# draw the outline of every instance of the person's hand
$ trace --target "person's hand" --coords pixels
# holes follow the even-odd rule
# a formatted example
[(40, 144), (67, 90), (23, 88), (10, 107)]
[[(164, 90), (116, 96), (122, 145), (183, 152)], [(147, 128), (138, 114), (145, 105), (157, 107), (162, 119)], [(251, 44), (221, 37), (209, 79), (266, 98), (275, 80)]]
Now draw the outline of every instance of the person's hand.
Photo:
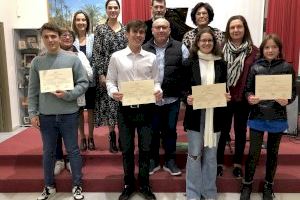
[(288, 99), (276, 99), (274, 100), (282, 106), (286, 106), (288, 103)]
[(40, 128), (40, 125), (39, 116), (35, 116), (31, 118), (31, 122), (32, 126), (38, 129)]
[(156, 101), (157, 102), (162, 100), (163, 93), (159, 91), (156, 91), (154, 94)]
[(187, 104), (189, 105), (193, 105), (193, 101), (194, 97), (193, 99), (192, 95), (189, 95), (187, 98)]
[(56, 90), (56, 91), (52, 93), (58, 98), (63, 98), (65, 95), (65, 91), (61, 90)]
[(229, 102), (231, 100), (231, 96), (230, 93), (225, 93), (225, 97), (227, 102)]
[(248, 95), (248, 100), (249, 104), (253, 105), (259, 103), (260, 99), (259, 101), (259, 98), (254, 95), (250, 95), (249, 97)]
[(106, 77), (104, 75), (100, 75), (99, 78), (99, 80), (100, 86), (105, 87), (106, 87)]
[(122, 101), (123, 95), (122, 93), (116, 92), (111, 94), (113, 95), (113, 98), (116, 102), (117, 101)]

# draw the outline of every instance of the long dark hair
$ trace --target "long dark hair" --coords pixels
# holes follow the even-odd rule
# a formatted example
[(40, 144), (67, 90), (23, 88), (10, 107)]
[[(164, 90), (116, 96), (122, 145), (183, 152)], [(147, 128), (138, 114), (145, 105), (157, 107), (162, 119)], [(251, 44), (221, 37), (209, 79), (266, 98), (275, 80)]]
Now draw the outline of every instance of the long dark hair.
[(72, 28), (77, 35), (78, 35), (78, 30), (76, 26), (76, 18), (78, 14), (83, 14), (85, 16), (87, 24), (86, 31), (86, 33), (88, 33), (90, 29), (90, 20), (88, 15), (85, 11), (81, 10), (78, 10), (78, 11), (74, 13), (72, 24)]
[(105, 4), (105, 8), (107, 9), (107, 7), (109, 3), (109, 2), (114, 1), (116, 2), (120, 10), (120, 4), (118, 0), (107, 0)]
[(201, 29), (197, 34), (195, 40), (192, 45), (192, 48), (190, 50), (190, 58), (198, 58), (198, 54), (197, 53), (199, 49), (198, 44), (199, 41), (203, 33), (208, 33), (212, 36), (213, 40), (213, 48), (211, 53), (216, 56), (222, 56), (222, 54), (213, 31), (208, 27), (205, 28)]
[(277, 45), (279, 49), (279, 53), (278, 58), (279, 58), (283, 59), (282, 44), (282, 42), (280, 38), (277, 34), (271, 33), (273, 34), (269, 34), (265, 36), (259, 48), (260, 50), (260, 58), (264, 58), (264, 56), (263, 51), (266, 44), (268, 40), (273, 40), (276, 45)]
[(243, 23), (244, 29), (244, 34), (242, 42), (244, 43), (246, 41), (250, 44), (248, 45), (252, 45), (253, 43), (249, 29), (246, 19), (241, 15), (237, 15), (230, 17), (228, 21), (226, 26), (225, 37), (225, 42), (228, 42), (228, 40), (231, 40), (230, 31), (229, 33), (230, 29), (230, 23), (234, 20), (239, 20)]

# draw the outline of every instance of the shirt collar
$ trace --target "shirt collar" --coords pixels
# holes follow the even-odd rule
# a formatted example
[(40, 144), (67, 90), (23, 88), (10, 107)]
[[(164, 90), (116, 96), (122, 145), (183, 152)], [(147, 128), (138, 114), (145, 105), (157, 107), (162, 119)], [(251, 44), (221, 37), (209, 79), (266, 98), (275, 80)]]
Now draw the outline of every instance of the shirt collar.
[[(128, 46), (124, 49), (126, 55), (134, 55), (134, 54)], [(146, 51), (141, 48), (141, 51), (137, 54), (142, 56), (144, 56), (142, 57), (146, 56)]]
[(167, 46), (169, 42), (169, 37), (165, 44), (161, 47), (159, 47), (156, 43), (154, 38), (153, 42), (155, 47), (158, 48), (166, 48), (166, 46)]

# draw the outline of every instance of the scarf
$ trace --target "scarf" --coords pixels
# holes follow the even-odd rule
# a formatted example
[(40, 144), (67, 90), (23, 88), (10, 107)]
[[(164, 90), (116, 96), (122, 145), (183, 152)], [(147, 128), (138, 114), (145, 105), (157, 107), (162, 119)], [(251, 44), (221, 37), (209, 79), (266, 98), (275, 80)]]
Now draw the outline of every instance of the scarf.
[[(197, 52), (199, 59), (199, 64), (201, 76), (201, 85), (207, 85), (214, 84), (215, 82), (215, 74), (214, 61), (217, 60), (221, 59), (220, 57), (210, 54), (203, 54), (203, 53), (199, 51)], [(213, 124), (214, 112), (214, 108), (207, 108), (205, 111), (205, 115), (204, 136), (204, 147), (210, 147), (208, 148), (216, 147), (218, 144), (218, 135), (214, 133)]]
[[(235, 86), (243, 70), (244, 65), (244, 61), (251, 49), (251, 46), (249, 49), (249, 44), (247, 41), (243, 43), (238, 47), (235, 47), (229, 40), (224, 46), (223, 50), (224, 56), (224, 60), (228, 63), (227, 65), (228, 69), (227, 76), (227, 82), (229, 87), (231, 86)], [(239, 55), (236, 58), (235, 55)]]

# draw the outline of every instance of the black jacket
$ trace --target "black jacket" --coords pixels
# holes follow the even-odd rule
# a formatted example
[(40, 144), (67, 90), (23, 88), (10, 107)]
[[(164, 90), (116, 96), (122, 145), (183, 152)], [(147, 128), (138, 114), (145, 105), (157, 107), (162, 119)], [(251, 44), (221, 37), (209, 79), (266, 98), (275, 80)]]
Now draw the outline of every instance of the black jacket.
[[(191, 88), (192, 86), (201, 85), (201, 78), (199, 64), (199, 60), (195, 58), (196, 59), (190, 59), (186, 62), (184, 64), (187, 70), (186, 78), (188, 81), (186, 85), (187, 85), (185, 97), (185, 102), (188, 95), (192, 94), (192, 90)], [(195, 131), (200, 132), (200, 125), (201, 109), (195, 110), (194, 111), (192, 106), (186, 104), (186, 109), (184, 122), (184, 126), (185, 130), (189, 129)], [(227, 81), (227, 65), (225, 61), (223, 60), (217, 60), (214, 62), (215, 72), (215, 83), (226, 83)], [(226, 121), (222, 118), (224, 117), (225, 107), (216, 107), (218, 108), (214, 108), (214, 118), (213, 120), (214, 132), (219, 132), (224, 125), (224, 121)]]
[[(296, 96), (295, 78), (295, 74), (292, 66), (286, 62), (282, 59), (274, 60), (270, 62), (264, 59), (260, 59), (253, 65), (250, 71), (247, 81), (245, 89), (245, 95), (247, 100), (250, 95), (255, 95), (255, 75), (269, 75), (288, 74), (292, 74), (292, 97), (289, 101), (289, 103), (293, 102)], [(274, 100), (263, 100), (256, 104), (251, 106), (250, 114), (248, 119), (261, 119), (268, 120), (283, 119), (287, 119), (286, 108), (285, 106), (282, 106)]]
[[(163, 81), (161, 85), (161, 87), (163, 91), (163, 96), (166, 97), (181, 97), (182, 92), (183, 88), (183, 78), (182, 74), (184, 73), (184, 69), (182, 63), (183, 62), (182, 57), (182, 43), (173, 39), (170, 37), (166, 47), (165, 53), (164, 74)], [(156, 54), (156, 51), (154, 41), (152, 37), (147, 43), (143, 45), (143, 49), (152, 53)]]

